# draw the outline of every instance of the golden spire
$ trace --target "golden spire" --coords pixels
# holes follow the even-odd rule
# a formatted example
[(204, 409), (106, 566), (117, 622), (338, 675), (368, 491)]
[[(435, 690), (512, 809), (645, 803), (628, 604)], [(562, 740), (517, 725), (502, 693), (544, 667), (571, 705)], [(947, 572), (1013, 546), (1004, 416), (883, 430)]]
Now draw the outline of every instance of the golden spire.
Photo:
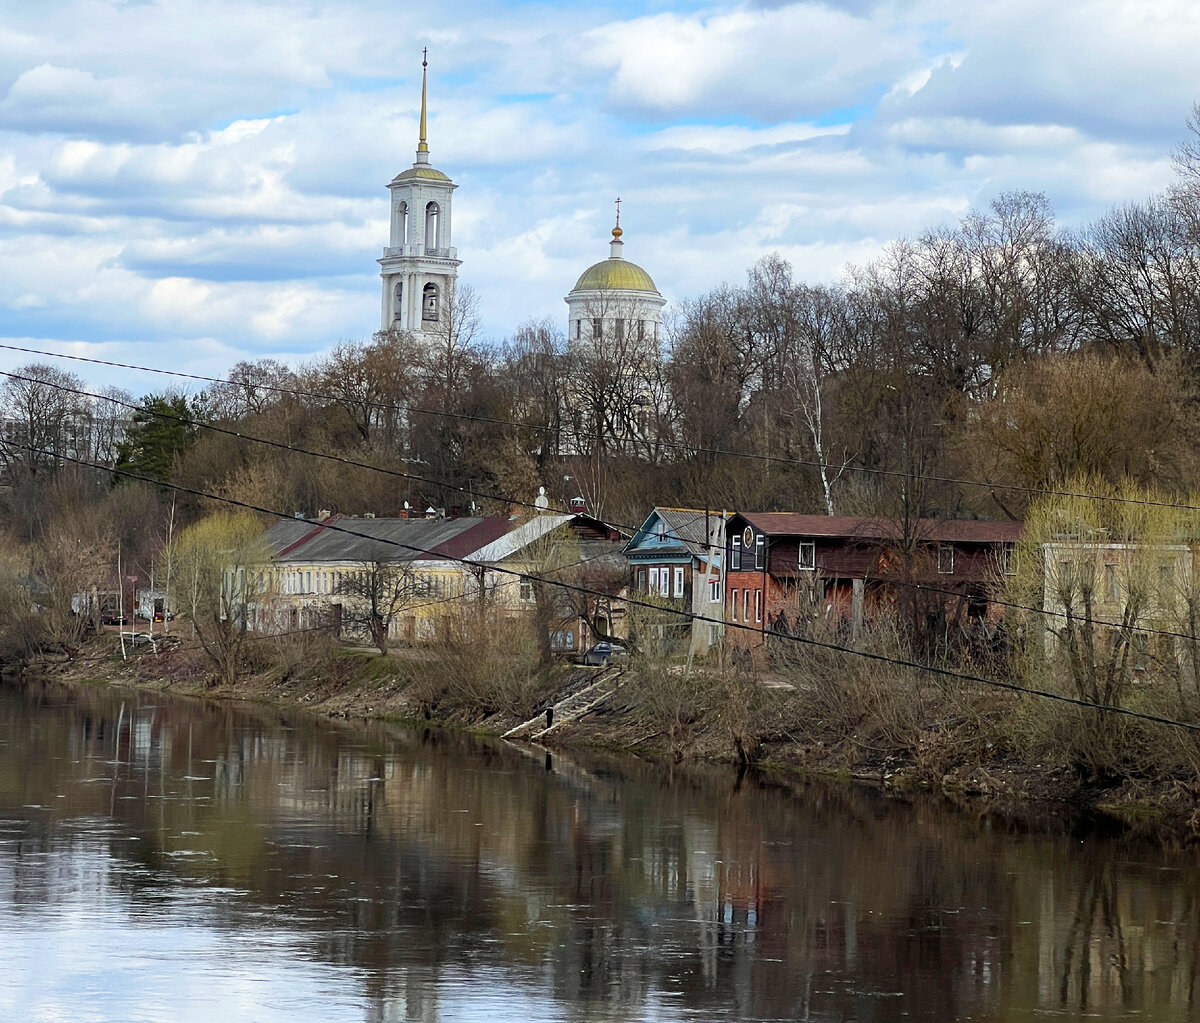
[(426, 82), (427, 76), (427, 46), (423, 49), (422, 74), (422, 86), (419, 143), (417, 153), (428, 153), (427, 136), (427, 86)]
[(620, 205), (622, 201), (620, 197), (617, 197), (615, 201), (616, 209), (616, 224), (612, 232), (613, 240), (619, 240), (623, 233), (622, 229), (620, 227)]

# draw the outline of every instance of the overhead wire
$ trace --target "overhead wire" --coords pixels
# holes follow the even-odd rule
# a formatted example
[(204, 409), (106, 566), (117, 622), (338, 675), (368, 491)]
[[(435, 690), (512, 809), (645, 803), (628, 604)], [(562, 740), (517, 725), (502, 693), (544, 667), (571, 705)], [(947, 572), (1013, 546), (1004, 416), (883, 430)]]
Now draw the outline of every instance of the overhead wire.
[[(1094, 711), (1113, 714), (1200, 733), (1200, 724), (1178, 720), (1114, 705), (1084, 700), (1061, 693), (1021, 686), (965, 672), (810, 638), (781, 633), (771, 633), (772, 637), (780, 640), (954, 679), (1027, 696), (1045, 699)], [(51, 457), (126, 478), (157, 485), (182, 493), (279, 519), (293, 519), (288, 513), (174, 483), (165, 483), (140, 474), (51, 451), (3, 440), (5, 446)], [(538, 575), (489, 563), (481, 563), (465, 557), (450, 556), (399, 541), (376, 537), (332, 522), (322, 524), (322, 528), (404, 549), (416, 554), (432, 555), (442, 559), (512, 577), (540, 579)], [(722, 625), (726, 628), (765, 634), (765, 630), (749, 623), (728, 622), (683, 609), (667, 607), (634, 597), (622, 598), (625, 604), (692, 620)], [(611, 599), (612, 594), (595, 588), (560, 580), (545, 580), (553, 586), (586, 596)]]
[[(130, 410), (176, 422), (184, 425), (289, 452), (395, 477), (475, 498), (541, 511), (536, 503), (511, 496), (483, 492), (470, 487), (447, 483), (418, 474), (376, 465), (333, 453), (317, 451), (277, 441), (166, 410), (148, 408), (120, 398), (8, 371), (0, 371), (0, 376), (29, 383), (35, 383), (66, 393), (112, 403)], [(1188, 634), (1146, 626), (1089, 617), (1089, 621), (1096, 625), (1124, 629), (1146, 635), (1158, 635), (1171, 638), (1192, 639)], [(925, 591), (966, 599), (970, 594), (917, 582), (888, 577), (888, 585)], [(988, 595), (988, 601), (994, 605), (1060, 618), (1076, 617), (1066, 612), (1020, 604)], [(608, 525), (635, 535), (643, 526), (605, 521)], [(706, 542), (692, 541), (712, 552), (715, 547), (706, 538)], [(692, 519), (699, 518), (702, 513), (697, 511)], [(606, 556), (598, 553), (594, 559)]]
[[(1171, 501), (1091, 494), (1058, 489), (994, 482), (876, 467), (846, 465), (844, 470), (879, 477), (953, 485), (1007, 492), (1192, 511), (1200, 511), (1200, 506)], [(260, 382), (243, 381), (62, 353), (49, 352), (22, 346), (0, 343), (0, 349), (45, 357), (161, 375), (203, 383), (255, 388), (267, 392), (332, 402), (346, 402), (345, 398), (337, 395)], [(441, 409), (434, 409), (403, 402), (380, 402), (356, 398), (352, 403), (357, 407), (460, 420), (553, 434), (561, 433), (561, 428)], [(824, 464), (816, 460), (690, 444), (661, 438), (658, 442), (662, 447), (681, 450), (687, 453), (750, 459), (768, 464), (790, 465), (808, 468), (822, 468)], [(577, 434), (585, 439), (602, 440), (597, 434)]]

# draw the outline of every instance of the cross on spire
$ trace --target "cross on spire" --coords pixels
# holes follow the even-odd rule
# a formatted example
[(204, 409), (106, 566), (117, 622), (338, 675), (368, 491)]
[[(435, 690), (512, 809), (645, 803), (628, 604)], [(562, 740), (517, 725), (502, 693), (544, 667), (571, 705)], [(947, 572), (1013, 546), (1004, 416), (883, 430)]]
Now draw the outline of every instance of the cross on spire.
[(427, 67), (427, 57), (428, 49), (426, 46), (423, 50), (423, 57), (422, 66), (423, 68)]
[(615, 199), (616, 213), (616, 225), (619, 229), (620, 223), (620, 208), (622, 200), (619, 196)]

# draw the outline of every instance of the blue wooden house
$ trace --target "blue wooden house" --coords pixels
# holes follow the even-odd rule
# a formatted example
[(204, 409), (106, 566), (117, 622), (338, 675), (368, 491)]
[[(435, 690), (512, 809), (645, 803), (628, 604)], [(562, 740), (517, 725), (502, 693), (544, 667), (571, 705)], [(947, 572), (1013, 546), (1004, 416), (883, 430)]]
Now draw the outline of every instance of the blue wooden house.
[(687, 637), (687, 650), (692, 654), (703, 654), (723, 639), (724, 603), (723, 573), (725, 538), (723, 513), (704, 510), (660, 507), (653, 510), (622, 551), (631, 564), (631, 589), (634, 596), (654, 597), (666, 607), (690, 612), (695, 618), (680, 617), (681, 628), (674, 631)]

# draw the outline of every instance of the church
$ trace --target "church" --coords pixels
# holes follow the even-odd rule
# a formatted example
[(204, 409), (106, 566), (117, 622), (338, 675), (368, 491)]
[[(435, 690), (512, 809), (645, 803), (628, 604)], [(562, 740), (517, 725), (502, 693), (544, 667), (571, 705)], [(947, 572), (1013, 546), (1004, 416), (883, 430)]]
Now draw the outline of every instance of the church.
[[(431, 165), (427, 134), (427, 59), (423, 59), (419, 138), (414, 165), (396, 175), (387, 186), (390, 193), (390, 236), (379, 262), (382, 282), (381, 331), (405, 330), (419, 340), (425, 335), (445, 328), (461, 262), (452, 243), (452, 197), (456, 186), (449, 176)], [(659, 340), (665, 301), (647, 271), (624, 258), (619, 201), (608, 257), (585, 269), (565, 299), (568, 309), (567, 336), (570, 344), (615, 344), (619, 349), (642, 342), (655, 346)]]

